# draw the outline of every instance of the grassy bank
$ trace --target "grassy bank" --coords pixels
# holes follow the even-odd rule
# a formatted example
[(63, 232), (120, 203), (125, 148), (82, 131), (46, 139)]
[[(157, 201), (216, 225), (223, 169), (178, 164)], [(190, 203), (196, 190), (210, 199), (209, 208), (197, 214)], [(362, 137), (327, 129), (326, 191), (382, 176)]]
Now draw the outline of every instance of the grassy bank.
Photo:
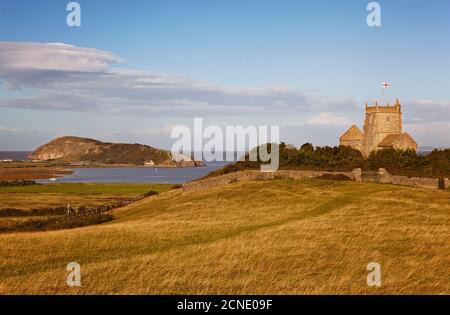
[[(377, 184), (319, 180), (277, 180), (273, 181), (238, 182), (212, 189), (186, 194), (175, 190), (113, 212), (115, 220), (108, 223), (76, 229), (49, 232), (0, 234), (0, 293), (116, 294), (120, 293), (259, 294), (361, 293), (366, 294), (397, 293), (450, 293), (448, 276), (450, 244), (449, 239), (450, 213), (449, 192)], [(82, 273), (82, 287), (70, 288), (65, 284), (66, 265), (72, 261), (80, 262)], [(382, 287), (368, 287), (366, 283), (366, 265), (373, 261), (380, 263), (382, 268)]]
[(100, 215), (86, 218), (67, 217), (66, 211), (69, 205), (72, 209), (93, 209), (103, 206), (118, 204), (126, 200), (130, 200), (151, 191), (160, 193), (171, 189), (174, 185), (163, 184), (50, 184), (48, 185), (8, 186), (0, 186), (0, 232), (45, 230), (63, 228), (69, 228), (82, 226), (109, 221), (113, 219), (107, 215)]
[(161, 192), (169, 190), (174, 185), (170, 184), (118, 184), (74, 183), (64, 183), (60, 184), (30, 185), (28, 186), (0, 187), (0, 194), (9, 193), (32, 194), (55, 194), (78, 195), (97, 195), (101, 194), (121, 196), (127, 195), (132, 196), (146, 193), (150, 190)]

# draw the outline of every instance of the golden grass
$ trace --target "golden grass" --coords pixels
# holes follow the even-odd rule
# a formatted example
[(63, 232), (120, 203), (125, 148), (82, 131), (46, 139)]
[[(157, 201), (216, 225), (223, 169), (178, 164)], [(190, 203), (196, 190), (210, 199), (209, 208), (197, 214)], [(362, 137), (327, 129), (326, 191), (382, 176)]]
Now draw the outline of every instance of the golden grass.
[(66, 174), (72, 174), (73, 170), (54, 167), (37, 166), (35, 167), (8, 167), (8, 165), (0, 165), (0, 181), (26, 180), (49, 179), (53, 177), (59, 177)]
[[(385, 294), (389, 293), (410, 294), (450, 294), (450, 193), (446, 192), (371, 183), (339, 182), (312, 180), (276, 180), (271, 181), (239, 182), (216, 188), (187, 194), (177, 191), (168, 192), (114, 212), (115, 220), (105, 224), (70, 230), (48, 232), (0, 234), (0, 294), (161, 294), (345, 294)], [(80, 263), (82, 272), (82, 287), (70, 289), (65, 282), (67, 264), (74, 261)], [(368, 287), (366, 283), (366, 265), (372, 261), (380, 262), (382, 270), (382, 287)]]
[[(50, 194), (41, 193), (43, 194), (0, 194), (0, 208), (2, 209), (13, 208), (27, 211), (33, 209), (50, 208), (67, 207), (67, 203), (72, 207), (76, 207), (85, 206), (90, 208), (102, 205), (106, 205), (126, 199), (128, 196), (102, 195), (72, 195)], [(129, 198), (137, 196), (135, 195), (130, 195)]]
[[(65, 210), (68, 205), (73, 209), (81, 207), (89, 209), (95, 209), (100, 206), (112, 205), (126, 200), (130, 200), (152, 191), (160, 193), (171, 189), (174, 185), (166, 184), (81, 184), (59, 183), (58, 184), (17, 186), (0, 186), (0, 233), (15, 231), (22, 231), (55, 229), (55, 225), (61, 228), (66, 228), (73, 220), (67, 221)], [(96, 221), (91, 218), (86, 221), (93, 225)], [(53, 228), (47, 224), (55, 220), (59, 221), (58, 224), (50, 224)]]
[(170, 184), (94, 184), (86, 183), (82, 184), (62, 183), (56, 184), (37, 185), (23, 186), (8, 186), (0, 187), (0, 210), (11, 208), (23, 210), (42, 209), (65, 207), (69, 204), (73, 207), (78, 207), (82, 206), (90, 208), (112, 204), (116, 202), (137, 197), (150, 191), (163, 192), (168, 190), (174, 186)]

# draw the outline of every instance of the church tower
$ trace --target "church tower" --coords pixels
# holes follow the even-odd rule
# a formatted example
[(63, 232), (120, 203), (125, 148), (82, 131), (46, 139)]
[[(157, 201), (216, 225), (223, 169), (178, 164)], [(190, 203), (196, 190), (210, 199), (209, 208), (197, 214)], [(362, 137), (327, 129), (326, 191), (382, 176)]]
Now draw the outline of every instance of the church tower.
[(402, 149), (400, 150), (410, 149), (417, 150), (417, 143), (408, 133), (404, 133), (402, 129), (402, 106), (397, 98), (393, 106), (388, 103), (384, 106), (379, 106), (377, 101), (374, 106), (365, 105), (365, 118), (363, 131), (360, 131), (357, 126), (353, 125), (349, 130), (340, 137), (340, 145), (349, 146), (362, 152), (365, 157), (369, 156), (371, 152), (387, 148)]
[(364, 155), (368, 156), (373, 151), (377, 150), (379, 145), (384, 138), (389, 135), (402, 134), (402, 117), (401, 106), (398, 99), (396, 99), (394, 106), (390, 106), (388, 102), (386, 106), (379, 106), (377, 102), (376, 102), (375, 106), (367, 106), (367, 103), (365, 109), (366, 115), (364, 123), (364, 138), (363, 143), (364, 151)]

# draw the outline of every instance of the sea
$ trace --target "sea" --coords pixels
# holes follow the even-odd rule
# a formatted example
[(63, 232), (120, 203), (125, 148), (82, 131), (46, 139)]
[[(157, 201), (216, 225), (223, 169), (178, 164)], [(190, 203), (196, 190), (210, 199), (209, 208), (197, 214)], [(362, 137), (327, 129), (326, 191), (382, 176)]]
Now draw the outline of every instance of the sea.
[[(123, 167), (101, 168), (74, 168), (74, 173), (62, 177), (57, 179), (56, 183), (160, 183), (181, 184), (195, 180), (205, 176), (209, 173), (224, 166), (230, 162), (207, 162), (207, 165), (203, 167), (164, 168), (144, 167)], [(38, 183), (49, 183), (49, 180), (37, 180)]]
[[(223, 167), (231, 162), (214, 161), (212, 162), (205, 162), (206, 166), (202, 167), (165, 168), (147, 167), (122, 167), (100, 168), (73, 168), (74, 173), (66, 175), (57, 178), (56, 182), (52, 182), (48, 180), (36, 180), (36, 182), (44, 184), (51, 183), (161, 183), (180, 184), (192, 181), (205, 176), (209, 173)], [(12, 152), (0, 151), (0, 161), (8, 159), (17, 160), (25, 160), (27, 156), (30, 152)]]

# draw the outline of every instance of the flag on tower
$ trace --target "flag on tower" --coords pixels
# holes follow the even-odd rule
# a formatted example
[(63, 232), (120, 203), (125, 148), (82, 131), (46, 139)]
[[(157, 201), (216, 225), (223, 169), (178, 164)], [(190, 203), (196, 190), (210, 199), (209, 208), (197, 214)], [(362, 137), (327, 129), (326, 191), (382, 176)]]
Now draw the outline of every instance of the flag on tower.
[(382, 85), (383, 88), (390, 88), (390, 83), (386, 82), (383, 82)]

